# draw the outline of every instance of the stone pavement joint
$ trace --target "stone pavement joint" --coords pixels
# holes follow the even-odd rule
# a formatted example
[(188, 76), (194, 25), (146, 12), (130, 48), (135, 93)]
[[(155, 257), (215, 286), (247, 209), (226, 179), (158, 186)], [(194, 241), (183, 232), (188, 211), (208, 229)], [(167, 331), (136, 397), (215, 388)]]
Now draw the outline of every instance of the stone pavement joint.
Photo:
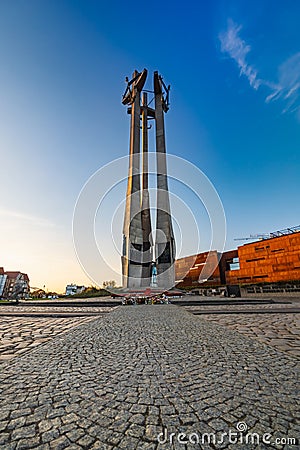
[[(11, 361), (1, 362), (0, 379), (1, 408), (0, 413), (0, 448), (7, 449), (126, 449), (215, 448), (207, 445), (158, 444), (157, 435), (167, 430), (168, 436), (172, 433), (217, 433), (235, 430), (238, 422), (244, 422), (251, 432), (269, 433), (273, 436), (299, 438), (299, 392), (298, 385), (299, 367), (297, 359), (218, 324), (205, 320), (173, 305), (122, 306), (105, 316), (82, 324)], [(232, 445), (226, 443), (219, 448), (247, 449), (249, 445)], [(262, 445), (253, 448), (268, 448)]]

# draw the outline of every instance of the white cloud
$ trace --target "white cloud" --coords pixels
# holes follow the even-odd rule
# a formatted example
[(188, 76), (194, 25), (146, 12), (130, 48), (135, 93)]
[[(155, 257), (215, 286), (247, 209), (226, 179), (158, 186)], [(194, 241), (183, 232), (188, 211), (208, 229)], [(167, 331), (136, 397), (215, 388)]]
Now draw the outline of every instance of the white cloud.
[(300, 51), (289, 58), (279, 66), (278, 71), (278, 85), (276, 89), (266, 98), (266, 102), (268, 102), (280, 99), (284, 101), (285, 106), (282, 113), (290, 112), (294, 112), (300, 109)]
[(2, 220), (4, 219), (9, 220), (9, 219), (26, 222), (27, 223), (31, 225), (50, 227), (56, 226), (53, 223), (46, 219), (32, 215), (21, 213), (17, 211), (2, 209), (0, 209), (0, 216), (2, 216)]
[(239, 33), (243, 26), (235, 24), (230, 18), (228, 22), (228, 30), (219, 34), (219, 38), (221, 43), (221, 51), (228, 54), (237, 64), (240, 70), (240, 75), (244, 75), (247, 77), (250, 84), (254, 89), (258, 89), (262, 81), (257, 77), (258, 73), (256, 69), (246, 61), (246, 55), (250, 52), (251, 48), (245, 41), (240, 38)]
[(278, 81), (275, 83), (258, 77), (258, 71), (247, 61), (247, 57), (252, 48), (239, 36), (242, 26), (235, 23), (230, 19), (228, 21), (228, 27), (226, 31), (219, 34), (222, 53), (229, 55), (237, 64), (240, 70), (240, 75), (246, 76), (251, 86), (256, 90), (261, 86), (271, 89), (271, 93), (265, 99), (266, 103), (277, 101), (281, 101), (283, 105), (282, 113), (290, 113), (297, 112), (297, 117), (299, 117), (300, 101), (300, 52), (296, 53), (281, 64), (278, 69)]

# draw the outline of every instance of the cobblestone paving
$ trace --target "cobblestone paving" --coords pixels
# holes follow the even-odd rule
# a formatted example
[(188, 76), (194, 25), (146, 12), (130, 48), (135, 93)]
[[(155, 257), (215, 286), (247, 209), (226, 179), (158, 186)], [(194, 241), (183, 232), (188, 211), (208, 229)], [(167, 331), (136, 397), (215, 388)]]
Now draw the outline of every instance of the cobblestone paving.
[[(119, 307), (110, 314), (86, 323), (13, 360), (0, 363), (0, 417), (0, 449), (104, 449), (189, 449), (202, 448), (263, 449), (271, 446), (245, 444), (229, 445), (226, 440), (220, 445), (178, 444), (177, 439), (180, 432), (190, 437), (192, 433), (218, 433), (234, 430), (238, 422), (246, 423), (250, 431), (260, 434), (270, 433), (272, 442), (277, 438), (299, 438), (299, 397), (298, 382), (299, 368), (297, 359), (219, 325), (205, 320), (173, 305)], [(158, 444), (157, 435), (165, 430), (174, 444)], [(272, 448), (284, 448), (279, 445)]]
[(213, 309), (225, 311), (254, 310), (260, 309), (261, 310), (272, 310), (277, 309), (275, 310), (282, 309), (284, 310), (289, 309), (300, 308), (300, 302), (291, 302), (286, 303), (262, 304), (256, 305), (258, 304), (251, 304), (221, 305), (212, 305), (208, 304), (202, 305), (204, 304), (199, 303), (199, 305), (193, 306), (183, 306), (192, 312), (193, 310), (202, 311), (211, 310)]
[(279, 350), (298, 357), (300, 358), (300, 314), (282, 314), (235, 314), (207, 315), (205, 314), (201, 316), (204, 319), (223, 325), (244, 335), (257, 339), (265, 344), (273, 346)]
[(46, 301), (51, 301), (51, 303), (56, 304), (54, 303), (69, 302), (71, 306), (74, 301), (79, 301), (84, 303), (86, 302), (90, 303), (93, 302), (97, 303), (98, 302), (110, 302), (112, 301), (112, 297), (110, 295), (108, 296), (89, 297), (83, 298), (85, 297), (77, 298), (72, 297), (74, 296), (68, 297), (63, 297), (56, 299), (34, 299), (22, 300), (21, 302), (27, 304), (25, 303), (36, 302), (41, 302), (41, 304)]
[(37, 346), (48, 341), (58, 334), (64, 333), (74, 327), (86, 322), (94, 319), (94, 317), (82, 318), (68, 318), (62, 319), (54, 318), (31, 318), (9, 317), (4, 316), (0, 318), (0, 360), (8, 360), (20, 355), (27, 351), (32, 349)]
[(26, 313), (30, 312), (45, 313), (51, 313), (68, 312), (72, 313), (85, 312), (92, 312), (97, 314), (100, 313), (105, 313), (112, 309), (108, 307), (97, 307), (93, 306), (89, 307), (83, 306), (84, 307), (65, 306), (61, 307), (57, 306), (26, 306), (28, 305), (20, 306), (12, 306), (2, 305), (0, 308), (0, 314), (11, 313)]

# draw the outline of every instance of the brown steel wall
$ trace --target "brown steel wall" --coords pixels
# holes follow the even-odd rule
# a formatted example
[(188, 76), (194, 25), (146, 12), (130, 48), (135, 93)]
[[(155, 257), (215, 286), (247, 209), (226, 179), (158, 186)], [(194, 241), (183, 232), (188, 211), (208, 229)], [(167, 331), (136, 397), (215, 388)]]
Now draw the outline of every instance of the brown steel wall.
[[(206, 283), (200, 285), (239, 284), (256, 283), (300, 280), (300, 231), (292, 234), (282, 236), (246, 244), (235, 250), (224, 252), (217, 267)], [(178, 287), (199, 286), (198, 277), (205, 266), (204, 271), (209, 270), (212, 264), (216, 265), (219, 255), (217, 251), (212, 251), (186, 257), (176, 260), (175, 265), (175, 272), (176, 282), (183, 280), (177, 285)], [(228, 261), (239, 256), (240, 270), (228, 270)]]
[(240, 270), (232, 270), (226, 271), (226, 284), (233, 284), (257, 283), (266, 282), (276, 282), (281, 281), (300, 280), (300, 232), (247, 244), (238, 248), (238, 254), (240, 265)]
[[(184, 287), (199, 286), (199, 279), (200, 273), (202, 278), (208, 278), (208, 281), (200, 284), (203, 286), (208, 285), (218, 285), (221, 283), (220, 274), (220, 270), (218, 264), (219, 255), (217, 251), (211, 251), (178, 259), (175, 263), (175, 276), (176, 282), (178, 287)], [(208, 276), (209, 273), (214, 266), (215, 268), (211, 276)], [(180, 280), (184, 280), (179, 283), (177, 282)]]
[(228, 263), (229, 265), (228, 261), (231, 261), (231, 263), (233, 259), (238, 257), (238, 249), (234, 250), (227, 251), (223, 253), (219, 263), (221, 280), (221, 284), (226, 284), (226, 273), (228, 269), (229, 271)]

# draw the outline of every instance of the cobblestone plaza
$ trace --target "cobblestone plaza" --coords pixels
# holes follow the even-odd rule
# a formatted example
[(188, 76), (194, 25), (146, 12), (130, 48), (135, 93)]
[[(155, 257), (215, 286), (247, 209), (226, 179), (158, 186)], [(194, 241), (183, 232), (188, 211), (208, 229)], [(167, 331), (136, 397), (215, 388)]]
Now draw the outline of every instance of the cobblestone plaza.
[[(288, 442), (288, 438), (299, 438), (299, 330), (295, 314), (260, 314), (251, 314), (193, 315), (184, 308), (173, 305), (146, 305), (111, 308), (109, 315), (95, 309), (95, 315), (87, 317), (48, 318), (1, 317), (0, 378), (1, 405), (0, 416), (0, 449), (83, 449), (230, 448), (235, 449), (300, 448)], [(231, 430), (235, 432), (242, 423), (251, 432), (261, 436), (268, 434), (270, 443), (229, 443), (226, 439), (221, 443), (195, 443), (195, 435), (208, 434), (218, 436)], [(194, 436), (194, 440), (190, 442), (188, 436)]]

